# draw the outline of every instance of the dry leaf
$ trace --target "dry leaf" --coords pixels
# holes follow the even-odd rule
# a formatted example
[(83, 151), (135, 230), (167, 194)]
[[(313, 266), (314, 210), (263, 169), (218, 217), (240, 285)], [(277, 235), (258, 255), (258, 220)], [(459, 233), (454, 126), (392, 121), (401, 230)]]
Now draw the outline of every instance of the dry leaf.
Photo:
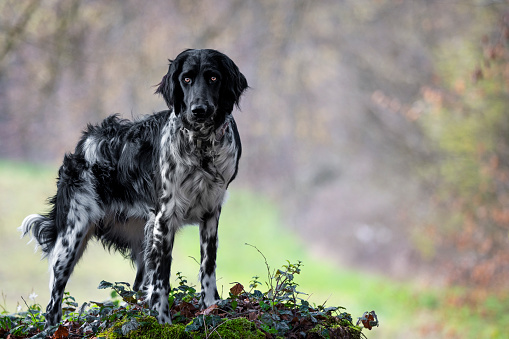
[(257, 319), (258, 317), (258, 312), (249, 312), (248, 319), (249, 321), (253, 321)]
[(236, 283), (230, 290), (230, 292), (233, 296), (237, 296), (241, 294), (244, 289), (244, 288), (240, 283)]
[(200, 315), (209, 315), (215, 310), (218, 308), (218, 305), (214, 304), (208, 307), (204, 310), (198, 313)]
[(64, 339), (68, 338), (69, 334), (69, 332), (68, 328), (61, 325), (60, 325), (53, 335), (52, 339)]
[(357, 326), (359, 323), (360, 322), (362, 322), (363, 326), (368, 329), (371, 330), (373, 326), (377, 326), (377, 328), (379, 324), (378, 321), (375, 311), (370, 311), (372, 312), (365, 312), (362, 317), (361, 316), (357, 322)]
[(187, 318), (192, 318), (197, 310), (197, 308), (192, 304), (184, 301), (174, 307), (173, 308), (175, 312), (181, 312), (181, 316), (182, 315)]

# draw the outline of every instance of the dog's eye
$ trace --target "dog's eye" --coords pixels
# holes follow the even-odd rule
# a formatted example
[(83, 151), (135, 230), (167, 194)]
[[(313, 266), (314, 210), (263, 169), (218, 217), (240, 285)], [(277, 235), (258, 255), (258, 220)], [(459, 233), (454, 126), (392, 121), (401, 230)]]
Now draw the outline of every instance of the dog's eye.
[(183, 79), (185, 83), (190, 84), (191, 82), (191, 78), (187, 77), (186, 77)]
[(217, 77), (213, 76), (209, 79), (213, 82), (217, 81)]

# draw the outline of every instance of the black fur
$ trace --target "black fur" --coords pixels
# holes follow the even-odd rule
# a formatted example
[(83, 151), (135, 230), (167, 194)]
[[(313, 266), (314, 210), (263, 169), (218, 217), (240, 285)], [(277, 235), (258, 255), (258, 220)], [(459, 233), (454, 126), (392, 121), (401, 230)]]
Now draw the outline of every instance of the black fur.
[(24, 236), (31, 231), (49, 262), (51, 275), (50, 285), (51, 299), (47, 307), (46, 322), (48, 326), (60, 322), (62, 297), (68, 279), (91, 237), (99, 239), (105, 247), (117, 250), (132, 260), (137, 267), (134, 289), (143, 290), (150, 307), (158, 312), (159, 323), (171, 322), (168, 306), (169, 278), (174, 237), (179, 227), (188, 224), (200, 224), (201, 257), (200, 280), (202, 287), (201, 307), (208, 307), (218, 299), (215, 277), (218, 220), (227, 187), (237, 174), (241, 150), (240, 137), (231, 112), (248, 86), (245, 78), (231, 59), (216, 50), (186, 50), (171, 61), (168, 71), (155, 91), (163, 96), (170, 109), (146, 117), (137, 121), (124, 120), (115, 115), (108, 117), (99, 125), (89, 125), (72, 154), (66, 154), (59, 171), (56, 195), (50, 201), (52, 207), (48, 215), (29, 215), (19, 228)]

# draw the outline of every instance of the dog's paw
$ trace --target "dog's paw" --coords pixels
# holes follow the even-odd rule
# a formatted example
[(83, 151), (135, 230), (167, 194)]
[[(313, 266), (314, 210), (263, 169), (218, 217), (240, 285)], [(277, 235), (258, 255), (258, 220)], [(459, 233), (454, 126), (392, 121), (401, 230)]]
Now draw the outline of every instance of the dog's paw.
[(159, 314), (156, 318), (159, 324), (172, 324), (171, 318), (170, 316), (165, 314), (166, 313), (161, 313), (163, 314)]
[(202, 293), (199, 304), (199, 308), (202, 310), (203, 310), (211, 306), (216, 304), (222, 300), (218, 298), (218, 296), (211, 295), (207, 296)]

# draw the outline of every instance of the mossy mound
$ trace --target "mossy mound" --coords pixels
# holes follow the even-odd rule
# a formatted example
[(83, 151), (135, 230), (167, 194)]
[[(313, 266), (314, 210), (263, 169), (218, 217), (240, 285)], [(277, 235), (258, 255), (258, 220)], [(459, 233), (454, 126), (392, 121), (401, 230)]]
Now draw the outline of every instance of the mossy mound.
[(359, 330), (358, 332), (350, 330), (346, 327), (338, 325), (327, 326), (321, 325), (323, 324), (318, 324), (312, 329), (307, 333), (307, 338), (310, 339), (347, 339), (345, 338), (360, 339), (361, 337), (361, 333)]
[(187, 339), (195, 338), (191, 334), (185, 331), (185, 324), (168, 325), (170, 324), (160, 325), (154, 317), (148, 316), (135, 321), (139, 325), (134, 329), (129, 331), (129, 324), (132, 323), (132, 319), (127, 319), (118, 322), (113, 326), (102, 332), (97, 335), (98, 338), (115, 339), (125, 338), (138, 339), (157, 339), (164, 338)]
[(359, 320), (363, 327), (353, 324), (351, 315), (341, 307), (312, 306), (309, 302), (301, 297), (302, 293), (297, 291), (297, 286), (293, 277), (300, 272), (301, 263), (293, 264), (291, 262), (270, 274), (268, 285), (271, 289), (264, 293), (254, 288), (262, 284), (254, 277), (247, 292), (239, 282), (230, 289), (229, 296), (204, 310), (200, 310), (200, 295), (193, 286), (188, 286), (186, 278), (177, 273), (178, 285), (171, 290), (168, 298), (173, 325), (160, 325), (144, 301), (139, 299), (139, 295), (125, 282), (110, 283), (102, 280), (99, 289), (111, 288), (114, 301), (84, 303), (80, 308), (72, 296), (66, 296), (63, 302), (65, 310), (63, 323), (43, 331), (44, 316), (40, 306), (30, 309), (30, 313), (8, 316), (0, 316), (0, 334), (7, 334), (17, 338), (26, 338), (38, 333), (38, 337), (48, 339), (59, 337), (92, 336), (109, 339), (168, 338), (186, 339), (211, 338), (246, 338), (251, 339), (274, 338), (366, 338), (360, 331), (365, 327), (369, 329), (379, 324), (374, 311), (365, 313)]
[(255, 324), (251, 322), (244, 318), (235, 318), (233, 319), (227, 319), (216, 328), (215, 332), (209, 335), (209, 338), (217, 339), (221, 338), (244, 339), (262, 339), (266, 337), (260, 330), (256, 328)]
[(191, 339), (206, 338), (217, 339), (221, 338), (244, 339), (262, 339), (266, 337), (253, 323), (244, 318), (227, 319), (216, 327), (211, 333), (189, 332), (185, 331), (186, 325), (182, 324), (168, 325), (170, 324), (160, 325), (154, 317), (146, 317), (141, 319), (136, 320), (134, 324), (138, 324), (136, 329), (129, 331), (132, 321), (127, 319), (123, 321), (118, 322), (113, 326), (107, 330), (97, 335), (98, 338), (115, 339), (125, 338), (138, 339)]

